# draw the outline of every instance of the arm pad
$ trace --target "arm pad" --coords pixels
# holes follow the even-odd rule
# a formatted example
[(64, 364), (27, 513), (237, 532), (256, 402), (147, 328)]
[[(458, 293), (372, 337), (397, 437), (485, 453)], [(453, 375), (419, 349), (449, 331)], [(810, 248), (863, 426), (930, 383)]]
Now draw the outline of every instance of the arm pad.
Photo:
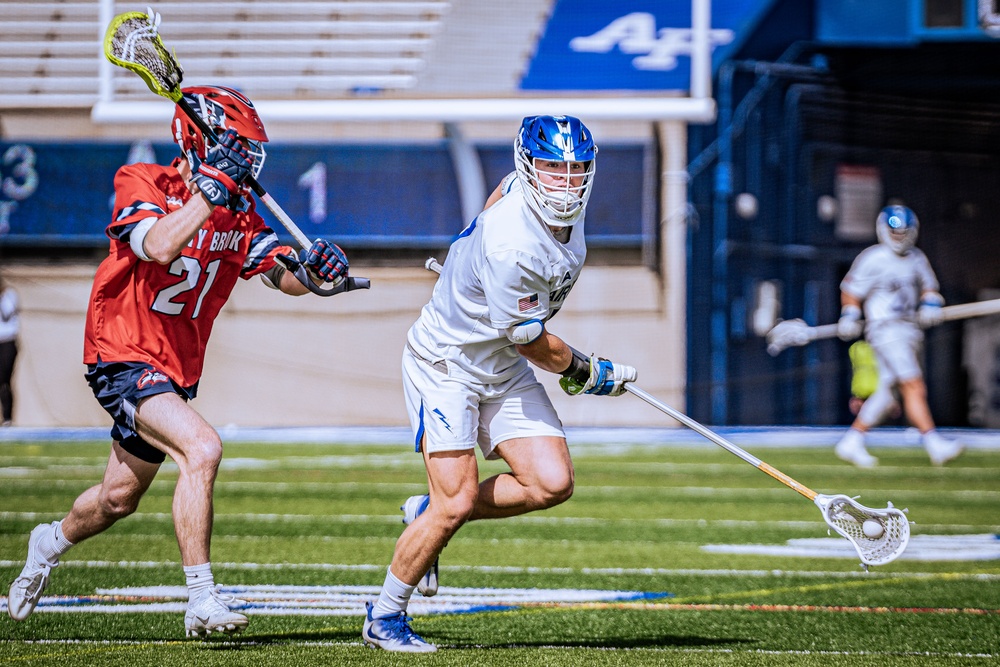
[(543, 322), (537, 319), (531, 319), (508, 328), (505, 332), (509, 340), (516, 344), (521, 345), (528, 344), (538, 339), (544, 331), (544, 326)]

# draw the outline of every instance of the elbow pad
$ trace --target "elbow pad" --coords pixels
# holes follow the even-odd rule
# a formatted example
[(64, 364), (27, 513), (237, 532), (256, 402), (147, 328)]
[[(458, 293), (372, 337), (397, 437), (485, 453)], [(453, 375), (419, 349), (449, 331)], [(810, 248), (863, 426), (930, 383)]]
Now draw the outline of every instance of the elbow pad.
[(129, 243), (133, 251), (140, 260), (147, 261), (151, 261), (144, 248), (144, 240), (148, 232), (151, 228), (158, 220), (158, 218), (146, 218), (137, 223), (129, 234)]
[(513, 326), (506, 329), (505, 333), (509, 340), (514, 343), (520, 345), (528, 344), (538, 339), (544, 331), (544, 326), (543, 322), (537, 319), (532, 319)]

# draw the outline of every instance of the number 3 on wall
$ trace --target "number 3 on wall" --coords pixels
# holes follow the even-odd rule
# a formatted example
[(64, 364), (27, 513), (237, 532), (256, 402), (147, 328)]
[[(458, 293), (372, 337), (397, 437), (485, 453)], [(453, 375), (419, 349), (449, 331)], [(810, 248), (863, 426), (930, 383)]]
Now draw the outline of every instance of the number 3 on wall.
[(36, 158), (35, 153), (31, 147), (23, 144), (18, 144), (9, 147), (3, 154), (2, 167), (9, 175), (0, 179), (0, 189), (5, 197), (17, 201), (24, 200), (34, 193), (38, 185), (38, 176), (35, 166)]
[(317, 224), (326, 221), (326, 190), (327, 170), (324, 162), (316, 162), (298, 178), (298, 186), (302, 189), (309, 189), (309, 215), (310, 221)]

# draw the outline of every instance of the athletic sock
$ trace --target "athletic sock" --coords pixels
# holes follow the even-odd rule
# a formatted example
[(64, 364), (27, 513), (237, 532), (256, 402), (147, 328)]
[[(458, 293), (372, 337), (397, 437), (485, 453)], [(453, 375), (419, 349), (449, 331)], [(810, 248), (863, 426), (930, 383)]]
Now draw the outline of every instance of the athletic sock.
[(189, 593), (189, 604), (196, 604), (213, 591), (215, 584), (210, 562), (193, 566), (184, 566), (183, 569), (186, 576), (186, 582)]
[(52, 531), (46, 531), (37, 544), (38, 554), (43, 558), (50, 563), (57, 563), (60, 557), (74, 545), (66, 539), (61, 530), (61, 520), (52, 524)]
[(407, 585), (394, 576), (391, 569), (387, 569), (387, 574), (378, 599), (374, 606), (372, 613), (372, 618), (382, 618), (399, 614), (406, 611), (410, 598), (417, 585)]

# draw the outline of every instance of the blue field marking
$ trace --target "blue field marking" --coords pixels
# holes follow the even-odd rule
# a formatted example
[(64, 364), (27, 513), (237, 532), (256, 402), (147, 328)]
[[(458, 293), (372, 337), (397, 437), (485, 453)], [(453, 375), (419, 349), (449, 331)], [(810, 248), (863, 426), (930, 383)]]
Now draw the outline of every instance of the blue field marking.
[[(412, 446), (412, 433), (407, 427), (316, 427), (272, 428), (224, 426), (217, 429), (224, 441), (287, 444), (328, 444), (343, 443), (365, 445)], [(702, 436), (686, 428), (571, 428), (566, 429), (567, 439), (572, 447), (587, 446), (658, 446), (717, 447)], [(847, 430), (846, 426), (824, 427), (803, 426), (778, 427), (768, 426), (742, 427), (711, 427), (715, 432), (741, 446), (769, 448), (780, 447), (832, 448)], [(109, 429), (102, 427), (15, 427), (0, 429), (0, 443), (50, 441), (109, 441)], [(866, 436), (868, 446), (876, 448), (921, 448), (919, 433), (913, 428), (885, 427), (871, 430)], [(969, 449), (1000, 450), (1000, 429), (940, 428), (939, 432), (946, 437), (959, 440)]]
[[(443, 587), (434, 598), (413, 597), (408, 612), (419, 615), (468, 614), (516, 610), (531, 607), (575, 607), (583, 605), (664, 601), (675, 596), (667, 592), (625, 591), (590, 589), (516, 589)], [(365, 602), (379, 596), (378, 586), (308, 586), (286, 585), (247, 585), (243, 586), (223, 586), (222, 591), (247, 602), (239, 609), (249, 615), (274, 616), (364, 616)], [(35, 612), (92, 613), (147, 613), (182, 612), (186, 609), (187, 591), (185, 586), (156, 586), (97, 589), (94, 594), (75, 596), (43, 596)], [(7, 601), (0, 601), (0, 612), (6, 610)]]

